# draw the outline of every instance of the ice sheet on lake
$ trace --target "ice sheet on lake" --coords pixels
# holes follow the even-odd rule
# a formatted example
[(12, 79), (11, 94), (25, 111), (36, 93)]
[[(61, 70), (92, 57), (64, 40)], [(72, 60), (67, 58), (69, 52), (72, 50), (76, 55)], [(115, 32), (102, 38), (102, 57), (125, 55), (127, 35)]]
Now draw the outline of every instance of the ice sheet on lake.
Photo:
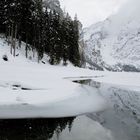
[[(108, 105), (105, 99), (100, 95), (99, 96), (98, 90), (94, 89), (94, 88), (82, 85), (77, 84), (73, 84), (77, 86), (73, 89), (68, 89), (62, 88), (62, 90), (59, 89), (58, 94), (60, 96), (54, 96), (57, 94), (55, 90), (42, 90), (44, 91), (38, 90), (30, 90), (24, 91), (14, 90), (7, 93), (5, 92), (4, 91), (2, 95), (1, 93), (0, 104), (0, 109), (1, 113), (0, 114), (0, 118), (29, 118), (34, 118), (59, 117), (63, 117), (74, 116), (87, 113), (94, 112), (102, 111), (108, 107)], [(67, 96), (64, 96), (64, 94), (60, 94), (64, 92), (65, 92)], [(72, 94), (67, 94), (67, 92), (69, 92)]]

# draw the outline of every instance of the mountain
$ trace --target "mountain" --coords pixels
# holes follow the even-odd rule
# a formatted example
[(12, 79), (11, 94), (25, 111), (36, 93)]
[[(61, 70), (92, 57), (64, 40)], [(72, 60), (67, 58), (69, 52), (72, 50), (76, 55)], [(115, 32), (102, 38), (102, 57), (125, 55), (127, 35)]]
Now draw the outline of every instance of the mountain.
[(105, 69), (115, 71), (140, 71), (140, 15), (138, 14), (140, 10), (139, 9), (140, 1), (136, 0), (131, 0), (123, 6), (116, 15), (113, 15), (104, 21), (98, 23), (93, 25), (88, 28), (84, 29), (83, 33), (85, 46), (84, 52), (85, 56), (86, 66), (95, 69), (103, 70)]
[(45, 5), (52, 10), (54, 10), (59, 13), (62, 14), (63, 12), (60, 6), (60, 1), (58, 0), (44, 0), (44, 5)]

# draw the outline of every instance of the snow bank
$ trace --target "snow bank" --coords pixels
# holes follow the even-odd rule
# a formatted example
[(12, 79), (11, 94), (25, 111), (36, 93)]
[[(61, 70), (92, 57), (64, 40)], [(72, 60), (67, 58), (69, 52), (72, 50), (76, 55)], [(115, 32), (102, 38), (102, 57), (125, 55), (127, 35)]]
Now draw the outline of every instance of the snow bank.
[[(0, 118), (30, 118), (53, 117), (60, 117), (73, 116), (91, 112), (98, 112), (103, 110), (107, 108), (108, 104), (104, 98), (100, 95), (98, 90), (87, 86), (83, 86), (79, 84), (71, 82), (74, 80), (87, 79), (94, 79), (95, 81), (108, 82), (114, 83), (113, 82), (117, 84), (119, 78), (119, 84), (133, 85), (139, 86), (140, 80), (140, 75), (138, 74), (118, 73), (114, 73), (93, 71), (86, 69), (78, 68), (71, 66), (67, 67), (59, 66), (51, 66), (48, 64), (45, 65), (36, 63), (28, 60), (21, 54), (18, 57), (14, 58), (9, 54), (9, 47), (0, 41), (0, 49), (0, 108)], [(8, 55), (9, 60), (8, 62), (4, 61), (1, 56), (6, 53), (7, 57)], [(135, 83), (132, 81), (135, 80)]]

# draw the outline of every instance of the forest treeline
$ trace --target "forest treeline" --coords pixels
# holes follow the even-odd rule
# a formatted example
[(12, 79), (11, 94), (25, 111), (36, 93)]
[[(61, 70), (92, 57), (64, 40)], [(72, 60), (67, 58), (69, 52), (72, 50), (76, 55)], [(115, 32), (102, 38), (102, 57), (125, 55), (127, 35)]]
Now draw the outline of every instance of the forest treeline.
[(38, 59), (38, 63), (43, 57), (45, 53), (49, 56), (49, 60), (50, 64), (59, 64), (62, 60), (64, 65), (66, 65), (68, 60), (76, 66), (80, 66), (79, 40), (79, 27), (78, 29), (79, 23), (79, 22), (76, 16), (73, 20), (69, 15), (69, 14), (64, 12), (60, 13), (54, 10), (51, 10), (47, 4), (46, 4), (41, 0), (0, 0), (0, 33), (4, 33), (7, 39), (9, 45), (11, 45), (11, 49), (10, 50), (11, 54), (16, 55), (16, 44), (18, 41), (18, 47), (19, 47), (23, 46), (21, 44), (23, 40), (26, 44), (25, 51), (25, 55), (28, 59), (28, 54), (29, 50), (32, 50), (33, 52), (37, 52)]

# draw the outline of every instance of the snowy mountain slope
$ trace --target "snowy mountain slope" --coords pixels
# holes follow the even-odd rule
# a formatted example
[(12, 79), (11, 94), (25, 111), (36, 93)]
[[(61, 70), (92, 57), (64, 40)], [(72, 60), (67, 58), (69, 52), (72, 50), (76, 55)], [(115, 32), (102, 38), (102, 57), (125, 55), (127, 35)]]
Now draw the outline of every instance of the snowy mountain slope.
[(62, 14), (63, 12), (60, 6), (60, 4), (59, 0), (44, 0), (44, 7), (45, 5), (52, 10), (54, 10), (59, 13)]
[[(100, 67), (104, 69), (105, 68), (112, 70), (116, 70), (135, 71), (140, 71), (140, 17), (138, 13), (140, 4), (139, 1), (135, 0), (134, 1), (130, 0), (128, 3), (123, 6), (117, 14), (110, 17), (104, 21), (91, 26), (91, 27), (84, 29), (85, 50), (85, 58), (86, 60), (91, 66), (96, 67), (96, 64)], [(126, 7), (130, 7), (131, 4), (131, 8), (128, 10), (130, 11), (126, 10), (125, 11)]]

